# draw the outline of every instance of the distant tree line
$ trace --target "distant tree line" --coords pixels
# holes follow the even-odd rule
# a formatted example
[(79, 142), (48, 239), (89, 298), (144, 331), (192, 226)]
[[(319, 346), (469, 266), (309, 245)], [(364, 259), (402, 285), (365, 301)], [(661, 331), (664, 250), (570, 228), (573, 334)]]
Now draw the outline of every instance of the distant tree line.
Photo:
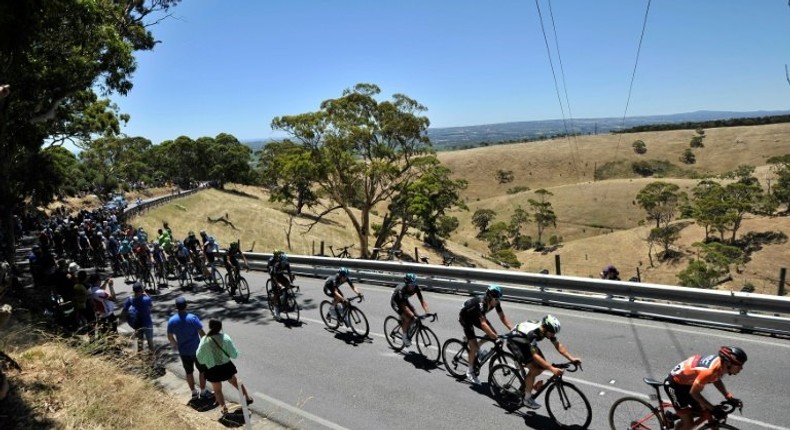
[(612, 134), (675, 130), (712, 128), (777, 124), (790, 122), (790, 115), (779, 115), (777, 116), (772, 116), (748, 118), (737, 118), (705, 121), (699, 122), (691, 122), (669, 123), (642, 125), (620, 130), (613, 130)]

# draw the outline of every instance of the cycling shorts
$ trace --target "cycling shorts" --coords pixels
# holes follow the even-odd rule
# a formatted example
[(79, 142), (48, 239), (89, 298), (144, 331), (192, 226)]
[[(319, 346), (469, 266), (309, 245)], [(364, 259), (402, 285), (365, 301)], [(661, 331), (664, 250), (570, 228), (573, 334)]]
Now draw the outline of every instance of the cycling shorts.
[(392, 295), (391, 299), (390, 304), (392, 308), (398, 315), (402, 315), (404, 312), (403, 308), (409, 308), (414, 315), (415, 313), (415, 308), (411, 304), (408, 299), (401, 297), (397, 292)]
[(683, 415), (688, 414), (694, 411), (701, 411), (702, 409), (698, 402), (690, 395), (691, 385), (684, 385), (673, 382), (669, 376), (664, 383), (664, 389), (671, 401), (678, 414)]
[[(534, 360), (530, 343), (524, 338), (516, 338), (518, 337), (509, 339), (506, 344), (507, 348), (511, 351), (518, 361), (520, 363), (525, 366), (533, 362)], [(545, 357), (539, 347), (536, 352), (542, 357)]]
[(463, 312), (459, 316), (459, 321), (464, 331), (467, 340), (475, 338), (476, 336), (474, 329), (476, 327), (482, 330), (479, 316), (474, 318), (467, 315)]
[(289, 287), (291, 286), (291, 282), (289, 278), (286, 274), (273, 274), (272, 277), (275, 282), (273, 283), (273, 287), (277, 290), (278, 290), (282, 287)]

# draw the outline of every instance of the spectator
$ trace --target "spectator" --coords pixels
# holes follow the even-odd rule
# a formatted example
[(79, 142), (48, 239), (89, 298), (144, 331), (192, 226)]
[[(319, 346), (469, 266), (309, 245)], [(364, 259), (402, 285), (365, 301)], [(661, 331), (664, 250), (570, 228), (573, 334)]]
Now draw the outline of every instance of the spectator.
[(123, 308), (123, 314), (130, 315), (130, 309), (134, 307), (135, 320), (129, 324), (135, 329), (135, 333), (137, 340), (137, 350), (140, 354), (143, 350), (143, 338), (147, 343), (149, 352), (153, 353), (154, 349), (153, 338), (152, 305), (152, 300), (150, 296), (144, 292), (142, 284), (138, 281), (133, 284), (133, 297), (128, 297), (124, 303)]
[(114, 298), (108, 288), (108, 285), (112, 284), (113, 280), (108, 276), (102, 285), (98, 274), (92, 274), (88, 281), (90, 288), (90, 296), (92, 299), (96, 316), (98, 319), (99, 330), (104, 334), (117, 333), (117, 318), (114, 313), (115, 309)]
[(76, 263), (71, 263), (68, 270), (73, 277), (76, 273), (76, 277), (72, 278), (74, 280), (73, 291), (73, 300), (75, 311), (75, 315), (77, 326), (81, 326), (85, 324), (95, 321), (95, 314), (93, 308), (88, 306), (89, 295), (87, 285), (86, 287), (87, 274), (84, 270), (80, 270)]
[[(209, 320), (209, 333), (201, 339), (197, 352), (197, 360), (206, 366), (206, 378), (212, 385), (218, 403), (222, 409), (223, 416), (228, 412), (222, 391), (222, 382), (227, 381), (237, 389), (239, 388), (236, 376), (237, 370), (232, 360), (238, 357), (239, 353), (231, 338), (226, 334), (222, 333), (222, 323), (218, 320)], [(253, 399), (248, 394), (246, 388), (242, 384), (241, 389), (248, 405), (253, 403)]]
[(607, 265), (600, 274), (601, 279), (612, 280), (620, 280), (619, 273), (619, 272), (615, 266), (611, 265)]
[[(211, 391), (206, 388), (206, 367), (196, 360), (197, 350), (201, 338), (205, 336), (202, 323), (196, 315), (186, 312), (187, 302), (182, 296), (175, 300), (177, 313), (170, 318), (167, 325), (167, 334), (170, 344), (177, 349), (186, 375), (186, 379), (193, 399), (211, 396)], [(199, 390), (195, 388), (194, 371), (195, 366), (199, 373)]]

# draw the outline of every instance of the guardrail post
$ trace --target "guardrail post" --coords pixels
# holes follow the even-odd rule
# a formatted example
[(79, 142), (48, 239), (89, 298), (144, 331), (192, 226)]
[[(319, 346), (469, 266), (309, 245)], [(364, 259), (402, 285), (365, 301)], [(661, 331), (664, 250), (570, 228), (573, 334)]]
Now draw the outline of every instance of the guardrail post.
[(561, 275), (561, 268), (560, 259), (560, 255), (556, 254), (558, 255), (555, 255), (555, 269), (556, 275)]
[(786, 294), (785, 289), (785, 285), (787, 269), (785, 268), (781, 268), (780, 271), (780, 276), (778, 290), (778, 294), (779, 296), (783, 296)]

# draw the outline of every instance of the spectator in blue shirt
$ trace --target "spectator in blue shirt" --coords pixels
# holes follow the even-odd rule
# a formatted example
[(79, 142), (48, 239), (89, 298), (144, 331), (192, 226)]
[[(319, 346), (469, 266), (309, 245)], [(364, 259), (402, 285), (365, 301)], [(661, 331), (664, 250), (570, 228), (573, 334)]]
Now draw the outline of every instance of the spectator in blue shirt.
[(136, 313), (136, 320), (132, 327), (136, 332), (138, 348), (138, 353), (142, 352), (143, 348), (143, 339), (145, 338), (150, 352), (154, 352), (153, 337), (152, 304), (152, 300), (150, 296), (144, 292), (143, 285), (138, 281), (133, 286), (134, 297), (128, 297), (124, 304), (123, 313), (128, 315), (130, 306), (134, 306)]
[[(206, 388), (206, 380), (205, 375), (206, 367), (197, 362), (196, 355), (198, 347), (201, 337), (205, 336), (202, 323), (198, 317), (186, 311), (187, 302), (182, 296), (175, 300), (178, 312), (168, 320), (167, 333), (168, 339), (173, 347), (177, 348), (186, 374), (187, 383), (192, 393), (192, 398), (207, 397), (212, 395), (211, 391)], [(195, 388), (194, 371), (196, 366), (199, 373), (199, 384), (200, 390)]]

